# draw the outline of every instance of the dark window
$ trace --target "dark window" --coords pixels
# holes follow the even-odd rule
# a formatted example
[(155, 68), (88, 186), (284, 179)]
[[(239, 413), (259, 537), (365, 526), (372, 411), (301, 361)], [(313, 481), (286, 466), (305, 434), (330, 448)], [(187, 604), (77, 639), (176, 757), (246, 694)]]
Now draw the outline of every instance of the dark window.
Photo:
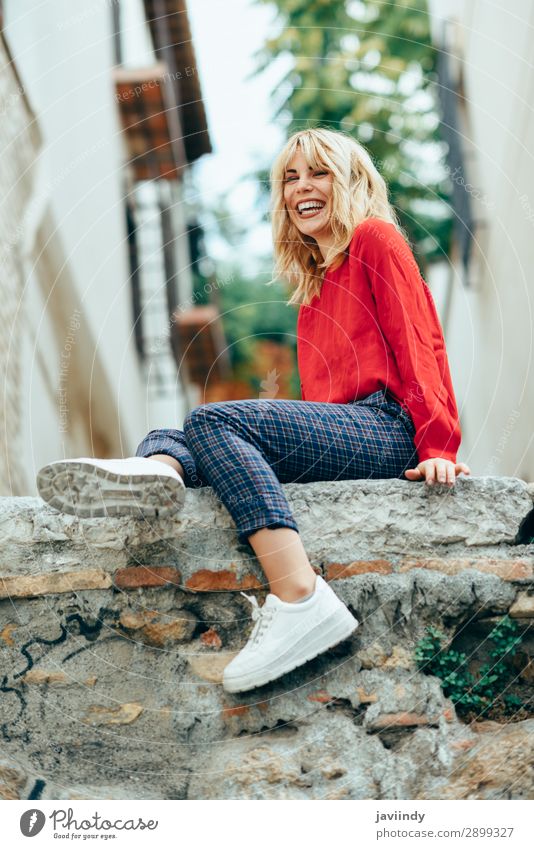
[(142, 324), (142, 303), (140, 285), (139, 260), (136, 233), (136, 226), (134, 212), (131, 203), (127, 201), (126, 206), (127, 235), (128, 239), (132, 301), (134, 333), (136, 348), (140, 357), (144, 359), (144, 344)]
[(437, 67), (439, 96), (441, 107), (441, 133), (448, 146), (447, 163), (452, 183), (452, 197), (454, 212), (454, 232), (459, 248), (462, 263), (467, 272), (469, 264), (475, 222), (473, 217), (470, 193), (465, 188), (470, 181), (466, 171), (464, 153), (461, 140), (463, 133), (462, 119), (463, 103), (452, 76), (450, 64), (450, 56), (444, 47), (438, 51)]

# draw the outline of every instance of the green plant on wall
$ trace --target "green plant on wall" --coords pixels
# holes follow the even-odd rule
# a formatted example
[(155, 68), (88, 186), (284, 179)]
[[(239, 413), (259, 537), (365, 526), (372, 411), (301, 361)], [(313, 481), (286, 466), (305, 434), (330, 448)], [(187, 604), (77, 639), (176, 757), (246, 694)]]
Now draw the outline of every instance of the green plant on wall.
[(430, 675), (434, 675), (440, 679), (444, 694), (452, 700), (455, 705), (465, 710), (476, 710), (483, 717), (499, 699), (508, 709), (518, 708), (522, 703), (518, 697), (505, 691), (514, 676), (512, 659), (522, 641), (522, 637), (515, 622), (506, 616), (493, 628), (487, 639), (493, 643), (493, 647), (489, 653), (490, 661), (481, 667), (476, 678), (468, 668), (468, 659), (466, 654), (444, 646), (447, 637), (433, 626), (427, 627), (425, 637), (417, 644), (414, 655), (418, 668)]

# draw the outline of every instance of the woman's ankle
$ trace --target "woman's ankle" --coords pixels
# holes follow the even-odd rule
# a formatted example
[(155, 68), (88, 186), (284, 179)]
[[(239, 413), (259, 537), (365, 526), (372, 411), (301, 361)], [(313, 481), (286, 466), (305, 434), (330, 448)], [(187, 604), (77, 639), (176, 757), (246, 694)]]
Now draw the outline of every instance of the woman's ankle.
[(270, 592), (277, 596), (281, 601), (293, 603), (300, 601), (314, 594), (316, 587), (316, 576), (314, 576), (313, 580), (307, 584), (301, 583), (291, 586), (276, 586), (280, 582), (275, 582), (270, 588)]
[(183, 480), (185, 475), (183, 467), (179, 461), (172, 457), (168, 455), (158, 454), (150, 455), (147, 459), (159, 461), (171, 466), (175, 471), (179, 473)]
[(314, 592), (316, 579), (316, 574), (310, 563), (298, 531), (286, 526), (277, 528), (263, 528), (249, 536), (249, 541), (267, 578), (271, 593), (282, 600), (291, 602), (296, 601)]

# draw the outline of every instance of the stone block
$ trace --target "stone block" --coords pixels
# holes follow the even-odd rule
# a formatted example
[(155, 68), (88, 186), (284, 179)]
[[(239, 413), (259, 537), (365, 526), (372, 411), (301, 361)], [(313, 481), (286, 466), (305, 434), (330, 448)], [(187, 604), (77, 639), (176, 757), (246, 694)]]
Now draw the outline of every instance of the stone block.
[(123, 631), (127, 632), (136, 640), (140, 640), (150, 646), (163, 647), (190, 640), (198, 622), (197, 617), (189, 611), (181, 610), (162, 614), (157, 611), (142, 611), (136, 612), (128, 610), (122, 612), (119, 618), (119, 624)]
[(135, 703), (127, 703), (114, 707), (109, 707), (98, 705), (90, 705), (87, 709), (85, 714), (82, 718), (82, 722), (93, 726), (108, 725), (122, 725), (134, 723), (142, 713), (144, 708), (141, 704)]
[(527, 560), (504, 558), (476, 557), (478, 558), (403, 558), (399, 565), (399, 572), (405, 572), (414, 569), (424, 569), (440, 572), (447, 575), (456, 575), (468, 570), (476, 570), (488, 574), (496, 575), (504, 580), (513, 581), (532, 579), (534, 575), (534, 557)]
[(529, 619), (534, 617), (534, 594), (529, 594), (525, 592), (520, 592), (511, 606), (509, 612), (510, 617), (515, 618), (524, 618)]
[(63, 572), (52, 572), (42, 575), (36, 574), (7, 577), (0, 577), (0, 599), (8, 599), (25, 598), (62, 593), (68, 593), (86, 589), (106, 589), (112, 586), (111, 576), (102, 570), (96, 568), (87, 570), (83, 568), (75, 571)]
[(181, 575), (180, 571), (173, 567), (159, 566), (134, 566), (136, 567), (121, 568), (114, 573), (113, 582), (116, 587), (122, 589), (132, 589), (144, 587), (162, 587), (170, 585), (177, 587), (181, 587)]

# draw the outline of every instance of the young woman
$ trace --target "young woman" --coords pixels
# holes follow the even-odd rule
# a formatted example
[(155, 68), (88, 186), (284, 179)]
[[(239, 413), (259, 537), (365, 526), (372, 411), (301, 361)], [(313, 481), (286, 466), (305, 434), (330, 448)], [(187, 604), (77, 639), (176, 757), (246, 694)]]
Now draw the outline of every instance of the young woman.
[(348, 135), (324, 129), (310, 129), (293, 134), (277, 158), (272, 169), (272, 219), (277, 272), (294, 286), (289, 303), (299, 304), (297, 334), (299, 370), (303, 400), (258, 399), (202, 404), (187, 414), (182, 430), (152, 430), (139, 445), (135, 457), (115, 460), (78, 459), (54, 462), (38, 473), (38, 493), (55, 508), (83, 517), (132, 514), (171, 515), (182, 506), (186, 489), (211, 485), (234, 519), (240, 541), (251, 545), (268, 579), (270, 591), (262, 608), (248, 595), (255, 624), (245, 646), (224, 669), (223, 686), (229, 692), (246, 691), (275, 679), (346, 639), (359, 624), (323, 578), (314, 574), (280, 483), (372, 478), (397, 478), (453, 485), (458, 474), (471, 474), (467, 465), (455, 461), (461, 433), (443, 336), (433, 301), (388, 200), (386, 186), (365, 149)]

